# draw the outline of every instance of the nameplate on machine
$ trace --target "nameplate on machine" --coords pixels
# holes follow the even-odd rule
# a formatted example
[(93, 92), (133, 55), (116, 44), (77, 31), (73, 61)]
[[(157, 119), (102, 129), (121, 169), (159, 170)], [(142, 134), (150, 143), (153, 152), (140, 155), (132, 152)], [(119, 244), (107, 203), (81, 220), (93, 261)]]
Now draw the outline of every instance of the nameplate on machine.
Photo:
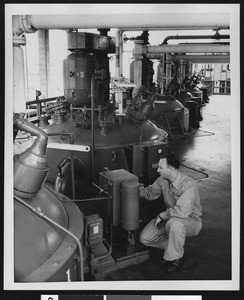
[(90, 150), (90, 146), (84, 145), (65, 144), (57, 143), (48, 143), (47, 146), (48, 149), (54, 149), (67, 150), (76, 151), (85, 152), (89, 152)]

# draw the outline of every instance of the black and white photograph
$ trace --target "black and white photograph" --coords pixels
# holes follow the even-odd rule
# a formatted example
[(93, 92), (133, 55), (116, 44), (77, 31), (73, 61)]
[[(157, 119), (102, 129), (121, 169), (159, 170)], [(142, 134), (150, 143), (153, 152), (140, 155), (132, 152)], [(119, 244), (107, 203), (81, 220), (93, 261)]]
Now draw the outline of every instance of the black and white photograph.
[(148, 291), (149, 295), (156, 291), (195, 291), (200, 298), (200, 291), (238, 291), (240, 287), (240, 44), (240, 4), (177, 4), (143, 3), (119, 4), (99, 3), (21, 4), (5, 4), (5, 32), (4, 189), (4, 243), (3, 290), (83, 291)]

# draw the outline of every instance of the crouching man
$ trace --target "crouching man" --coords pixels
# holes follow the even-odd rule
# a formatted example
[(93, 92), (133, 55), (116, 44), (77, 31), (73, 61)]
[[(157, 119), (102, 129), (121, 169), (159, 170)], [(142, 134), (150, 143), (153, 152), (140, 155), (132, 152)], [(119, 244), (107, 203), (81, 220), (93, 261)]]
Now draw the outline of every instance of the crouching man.
[(180, 164), (178, 156), (174, 153), (169, 153), (160, 158), (157, 171), (160, 175), (155, 182), (147, 187), (140, 186), (140, 197), (150, 200), (156, 199), (162, 195), (166, 206), (166, 211), (160, 212), (157, 217), (147, 224), (140, 234), (140, 242), (146, 246), (155, 247), (164, 250), (163, 260), (162, 263), (167, 272), (173, 272), (179, 269), (183, 264), (184, 246), (186, 237), (194, 236), (198, 234), (202, 227), (201, 214), (202, 216), (202, 208), (200, 202), (199, 192), (197, 183), (191, 178), (179, 169)]

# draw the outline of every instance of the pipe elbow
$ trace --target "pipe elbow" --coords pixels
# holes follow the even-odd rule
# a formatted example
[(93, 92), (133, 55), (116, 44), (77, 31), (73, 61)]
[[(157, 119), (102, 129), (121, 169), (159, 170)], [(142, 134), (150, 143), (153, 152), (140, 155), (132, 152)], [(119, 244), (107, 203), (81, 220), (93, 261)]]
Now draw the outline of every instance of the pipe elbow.
[(22, 35), (24, 33), (33, 33), (37, 31), (37, 29), (32, 26), (31, 23), (31, 16), (29, 15), (13, 15), (12, 19), (13, 27), (13, 32), (12, 30), (13, 36), (17, 35), (18, 36)]
[(30, 198), (34, 197), (39, 190), (43, 184), (45, 180), (48, 173), (48, 168), (46, 154), (46, 147), (48, 138), (45, 132), (39, 128), (22, 117), (18, 116), (14, 116), (14, 126), (18, 129), (22, 130), (37, 136), (37, 137), (32, 146), (27, 149), (26, 151), (15, 157), (14, 170), (15, 173), (14, 178), (14, 191), (15, 195), (26, 198)]
[(37, 136), (37, 141), (38, 141), (44, 144), (47, 144), (48, 138), (47, 134), (44, 131), (33, 124), (31, 123), (27, 120), (22, 117), (15, 117), (14, 121), (14, 125), (19, 129), (30, 133), (36, 136)]

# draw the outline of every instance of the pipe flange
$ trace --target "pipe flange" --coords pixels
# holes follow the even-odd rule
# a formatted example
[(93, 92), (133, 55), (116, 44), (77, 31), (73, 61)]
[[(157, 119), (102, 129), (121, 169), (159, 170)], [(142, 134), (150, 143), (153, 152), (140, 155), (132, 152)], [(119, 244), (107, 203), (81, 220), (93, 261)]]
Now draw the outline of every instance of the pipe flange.
[(23, 34), (22, 36), (14, 35), (13, 38), (13, 44), (18, 46), (22, 45), (26, 45), (26, 38)]
[(29, 33), (33, 33), (37, 31), (37, 29), (32, 26), (31, 23), (31, 16), (29, 15), (23, 15), (19, 16), (19, 23), (20, 27), (23, 31), (24, 32)]

